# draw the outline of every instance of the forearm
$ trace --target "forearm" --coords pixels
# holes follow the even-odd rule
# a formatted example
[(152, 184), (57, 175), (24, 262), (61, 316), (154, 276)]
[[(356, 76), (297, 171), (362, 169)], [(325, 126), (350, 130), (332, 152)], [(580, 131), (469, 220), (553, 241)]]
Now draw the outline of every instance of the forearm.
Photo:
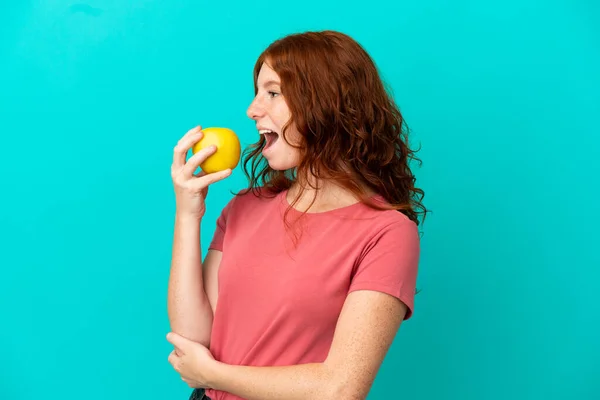
[(215, 367), (212, 384), (215, 389), (231, 393), (249, 400), (278, 400), (282, 399), (291, 400), (303, 400), (316, 398), (326, 400), (332, 399), (340, 400), (339, 394), (342, 389), (337, 383), (332, 372), (326, 364), (316, 363), (277, 367), (261, 367), (241, 366), (218, 363)]
[(213, 315), (212, 310), (204, 289), (202, 273), (202, 261), (200, 239), (200, 223), (197, 219), (184, 217), (176, 215), (172, 251), (172, 258), (168, 288), (168, 315), (172, 331), (206, 346), (209, 344), (212, 326)]

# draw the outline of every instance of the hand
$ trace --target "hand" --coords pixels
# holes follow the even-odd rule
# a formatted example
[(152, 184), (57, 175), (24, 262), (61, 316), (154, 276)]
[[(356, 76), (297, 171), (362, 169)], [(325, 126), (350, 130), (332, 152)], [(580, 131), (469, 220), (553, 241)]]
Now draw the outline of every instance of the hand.
[(203, 137), (201, 127), (197, 126), (186, 133), (178, 142), (174, 149), (173, 162), (171, 168), (171, 175), (174, 185), (176, 200), (176, 210), (179, 215), (189, 215), (200, 220), (205, 212), (205, 201), (208, 191), (208, 186), (231, 175), (231, 169), (221, 171), (209, 174), (202, 171), (197, 174), (194, 173), (201, 163), (217, 151), (215, 146), (210, 146), (201, 150), (195, 154), (186, 162), (186, 156), (189, 149)]
[(191, 388), (210, 388), (210, 377), (217, 362), (210, 352), (210, 350), (201, 344), (190, 340), (171, 331), (167, 336), (167, 340), (174, 345), (175, 349), (169, 355), (168, 360), (174, 368), (181, 376), (182, 380), (188, 384)]

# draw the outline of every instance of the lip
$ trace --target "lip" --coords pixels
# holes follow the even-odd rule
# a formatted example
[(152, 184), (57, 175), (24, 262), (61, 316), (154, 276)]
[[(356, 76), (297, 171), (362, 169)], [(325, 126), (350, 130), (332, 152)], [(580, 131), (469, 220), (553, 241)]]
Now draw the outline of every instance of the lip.
[(279, 134), (276, 130), (265, 126), (257, 126), (257, 129), (258, 131), (263, 130), (269, 130), (277, 134)]

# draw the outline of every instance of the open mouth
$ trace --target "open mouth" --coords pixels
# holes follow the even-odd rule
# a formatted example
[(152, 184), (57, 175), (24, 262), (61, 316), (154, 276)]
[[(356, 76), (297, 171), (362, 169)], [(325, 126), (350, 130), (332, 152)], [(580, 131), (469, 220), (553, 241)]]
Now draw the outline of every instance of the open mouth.
[(279, 138), (279, 134), (273, 131), (264, 129), (266, 130), (260, 130), (259, 133), (265, 137), (266, 142), (265, 146), (263, 150), (265, 150), (272, 146)]

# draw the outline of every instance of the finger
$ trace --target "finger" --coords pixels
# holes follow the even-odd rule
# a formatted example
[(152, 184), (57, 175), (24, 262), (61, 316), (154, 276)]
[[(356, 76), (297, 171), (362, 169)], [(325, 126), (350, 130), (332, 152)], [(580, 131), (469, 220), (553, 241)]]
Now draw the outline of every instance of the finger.
[(187, 153), (190, 148), (198, 141), (202, 138), (203, 134), (199, 125), (186, 133), (178, 142), (173, 151), (173, 168), (181, 168), (185, 163)]
[(184, 166), (183, 173), (185, 177), (191, 178), (196, 170), (200, 165), (202, 163), (208, 158), (216, 152), (217, 148), (213, 144), (199, 151), (190, 158)]
[(170, 354), (174, 356), (172, 357), (180, 357), (185, 354), (177, 347), (175, 345), (174, 348)]
[(199, 125), (189, 129), (186, 133), (182, 138), (188, 137), (197, 132), (202, 130), (200, 129), (202, 129), (200, 125)]
[(173, 168), (181, 168), (185, 163), (186, 156), (188, 151), (193, 144), (201, 139), (203, 135), (203, 133), (200, 126), (192, 129), (185, 134), (178, 142), (174, 149), (173, 158)]
[(206, 188), (210, 185), (214, 183), (224, 179), (231, 175), (232, 171), (231, 169), (227, 169), (213, 173), (207, 174), (195, 180), (193, 184), (195, 187), (195, 189), (201, 189)]
[(172, 365), (174, 366), (174, 363), (177, 358), (177, 355), (174, 350), (169, 354), (168, 358), (168, 362)]

